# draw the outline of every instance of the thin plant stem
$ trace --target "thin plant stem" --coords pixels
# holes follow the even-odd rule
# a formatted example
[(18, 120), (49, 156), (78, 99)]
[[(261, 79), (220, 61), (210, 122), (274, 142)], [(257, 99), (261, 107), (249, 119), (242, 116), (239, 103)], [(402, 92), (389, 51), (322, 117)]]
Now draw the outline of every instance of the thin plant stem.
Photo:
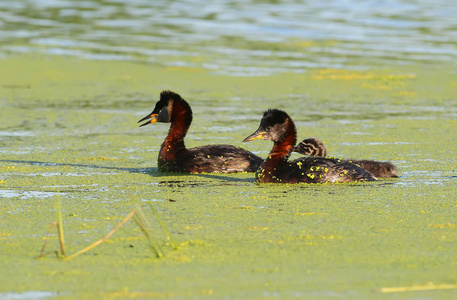
[(65, 257), (65, 246), (64, 239), (63, 222), (61, 206), (61, 198), (59, 194), (58, 199), (58, 201), (56, 201), (56, 209), (58, 221), (57, 228), (59, 239), (61, 251), (62, 256)]
[(38, 258), (40, 258), (44, 256), (44, 251), (47, 244), (47, 242), (49, 238), (49, 233), (53, 227), (57, 225), (59, 223), (55, 221), (56, 222), (51, 223), (51, 224), (44, 238), (45, 238), (45, 240), (42, 247), (41, 252)]
[(103, 238), (99, 240), (87, 247), (74, 254), (71, 255), (63, 259), (65, 261), (69, 260), (81, 254), (86, 252), (100, 244), (105, 241), (112, 235), (121, 227), (133, 216), (136, 214), (136, 210), (132, 210), (122, 222), (111, 231)]
[(430, 284), (428, 285), (418, 285), (414, 286), (398, 287), (385, 287), (380, 290), (383, 293), (393, 293), (400, 292), (417, 291), (438, 290), (451, 289), (455, 289), (457, 288), (457, 284), (440, 284), (436, 285)]
[(135, 220), (139, 226), (143, 233), (149, 241), (149, 245), (152, 250), (155, 254), (157, 258), (163, 257), (163, 255), (158, 248), (154, 244), (152, 239), (152, 235), (150, 229), (151, 227), (144, 215), (141, 209), (142, 208), (137, 207), (137, 214)]
[(65, 249), (64, 240), (63, 231), (63, 227), (60, 222), (58, 222), (57, 227), (58, 234), (59, 238), (59, 241), (61, 250), (61, 254), (64, 258), (65, 256)]
[[(59, 225), (59, 222), (56, 221), (51, 224), (49, 229), (45, 236), (45, 240), (40, 254), (38, 258), (40, 258), (46, 255), (44, 252), (45, 248), (46, 248), (47, 242), (49, 238), (49, 233), (55, 225), (57, 227), (57, 231), (58, 233), (61, 251), (61, 256), (65, 256), (64, 244), (63, 240), (63, 236), (61, 233)], [(59, 256), (58, 251), (56, 250), (51, 252), (51, 253), (55, 253), (58, 258)]]
[(157, 210), (156, 210), (152, 204), (153, 203), (148, 203), (150, 207), (157, 219), (160, 225), (164, 231), (167, 236), (170, 243), (174, 250), (178, 249), (177, 245), (174, 242), (168, 230), (163, 222), (160, 217)]

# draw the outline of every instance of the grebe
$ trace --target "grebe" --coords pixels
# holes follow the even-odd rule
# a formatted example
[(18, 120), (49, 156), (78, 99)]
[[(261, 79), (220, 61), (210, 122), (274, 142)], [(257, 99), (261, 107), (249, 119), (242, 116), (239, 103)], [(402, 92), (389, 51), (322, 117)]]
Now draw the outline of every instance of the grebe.
[(311, 138), (306, 139), (301, 142), (296, 146), (293, 148), (293, 152), (295, 152), (306, 155), (311, 156), (325, 157), (326, 155), (326, 149), (324, 144), (320, 139), (315, 137), (311, 137)]
[(284, 111), (277, 109), (270, 109), (265, 111), (259, 127), (255, 132), (242, 141), (246, 142), (258, 139), (272, 140), (275, 143), (268, 157), (256, 172), (256, 181), (263, 183), (299, 183), (301, 182), (308, 183), (345, 182), (362, 181), (371, 181), (378, 180), (374, 176), (359, 166), (337, 158), (307, 157), (301, 158), (291, 161), (287, 161), (296, 143), (296, 128), (293, 121)]
[(169, 131), (167, 136), (161, 147), (158, 158), (158, 170), (164, 172), (202, 173), (219, 172), (228, 173), (237, 172), (255, 172), (264, 160), (260, 157), (239, 147), (228, 145), (210, 145), (197, 147), (189, 149), (185, 147), (184, 139), (192, 121), (192, 111), (190, 105), (178, 94), (171, 91), (162, 91), (153, 111), (145, 117), (137, 122), (148, 121), (139, 126), (144, 126), (156, 122), (171, 123)]
[[(398, 178), (397, 170), (396, 166), (389, 162), (381, 161), (366, 160), (350, 159), (344, 159), (351, 163), (356, 164), (360, 166), (378, 178)], [(304, 155), (324, 157), (326, 156), (326, 149), (323, 142), (317, 138), (313, 137), (304, 140), (295, 147), (293, 151)]]

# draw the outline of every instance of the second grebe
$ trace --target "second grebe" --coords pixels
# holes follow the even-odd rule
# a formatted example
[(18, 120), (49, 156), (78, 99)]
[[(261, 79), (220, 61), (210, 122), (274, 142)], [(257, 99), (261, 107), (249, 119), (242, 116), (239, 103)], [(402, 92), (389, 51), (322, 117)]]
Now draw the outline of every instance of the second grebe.
[(338, 182), (369, 181), (378, 180), (374, 176), (359, 166), (351, 163), (347, 161), (334, 158), (312, 157), (306, 157), (290, 161), (288, 159), (296, 143), (296, 128), (293, 121), (284, 111), (276, 109), (268, 109), (264, 114), (259, 127), (255, 132), (246, 138), (243, 142), (247, 142), (257, 139), (273, 140), (274, 145), (270, 153), (267, 158), (256, 172), (256, 181), (263, 183), (315, 183)]

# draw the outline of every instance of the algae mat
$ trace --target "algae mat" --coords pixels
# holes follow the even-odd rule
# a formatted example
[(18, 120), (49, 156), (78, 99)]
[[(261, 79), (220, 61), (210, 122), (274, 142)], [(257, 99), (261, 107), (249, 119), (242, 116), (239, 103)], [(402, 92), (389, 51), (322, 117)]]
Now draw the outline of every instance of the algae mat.
[[(457, 206), (455, 129), (457, 124), (456, 73), (449, 69), (397, 68), (365, 71), (317, 69), (304, 74), (279, 74), (267, 77), (234, 77), (212, 74), (207, 70), (118, 62), (85, 61), (71, 58), (24, 56), (4, 59), (0, 71), (0, 139), (1, 143), (0, 176), (1, 215), (0, 222), (0, 298), (188, 298), (335, 298), (382, 298), (393, 292), (396, 298), (448, 298), (456, 296), (457, 232)], [(162, 89), (171, 89), (181, 94), (193, 106), (194, 120), (186, 141), (188, 147), (213, 143), (240, 145), (265, 157), (272, 144), (263, 140), (243, 145), (242, 139), (256, 129), (263, 110), (270, 107), (284, 108), (295, 120), (300, 138), (318, 135), (325, 143), (331, 156), (390, 160), (398, 166), (401, 178), (364, 184), (284, 185), (255, 185), (252, 174), (227, 174), (176, 175), (157, 173), (156, 160), (159, 147), (168, 129), (167, 124), (155, 124), (138, 129), (136, 121), (151, 111)], [(69, 261), (51, 255), (38, 259), (45, 233), (55, 218), (59, 202), (61, 207), (67, 254), (72, 254), (103, 237), (136, 207), (142, 207), (153, 228), (152, 240), (164, 254), (164, 258), (156, 259), (138, 225), (130, 221), (105, 243)], [(173, 249), (154, 215), (148, 209), (149, 202), (153, 204), (179, 248)], [(48, 243), (48, 251), (59, 249), (56, 235), (53, 230)]]

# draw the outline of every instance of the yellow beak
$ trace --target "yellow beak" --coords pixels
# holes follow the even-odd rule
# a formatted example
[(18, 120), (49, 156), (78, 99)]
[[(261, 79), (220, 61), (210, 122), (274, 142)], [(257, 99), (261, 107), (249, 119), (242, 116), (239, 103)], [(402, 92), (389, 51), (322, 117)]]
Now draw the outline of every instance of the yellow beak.
[(264, 131), (257, 131), (255, 132), (244, 139), (243, 142), (247, 142), (263, 138), (263, 136), (267, 133)]

